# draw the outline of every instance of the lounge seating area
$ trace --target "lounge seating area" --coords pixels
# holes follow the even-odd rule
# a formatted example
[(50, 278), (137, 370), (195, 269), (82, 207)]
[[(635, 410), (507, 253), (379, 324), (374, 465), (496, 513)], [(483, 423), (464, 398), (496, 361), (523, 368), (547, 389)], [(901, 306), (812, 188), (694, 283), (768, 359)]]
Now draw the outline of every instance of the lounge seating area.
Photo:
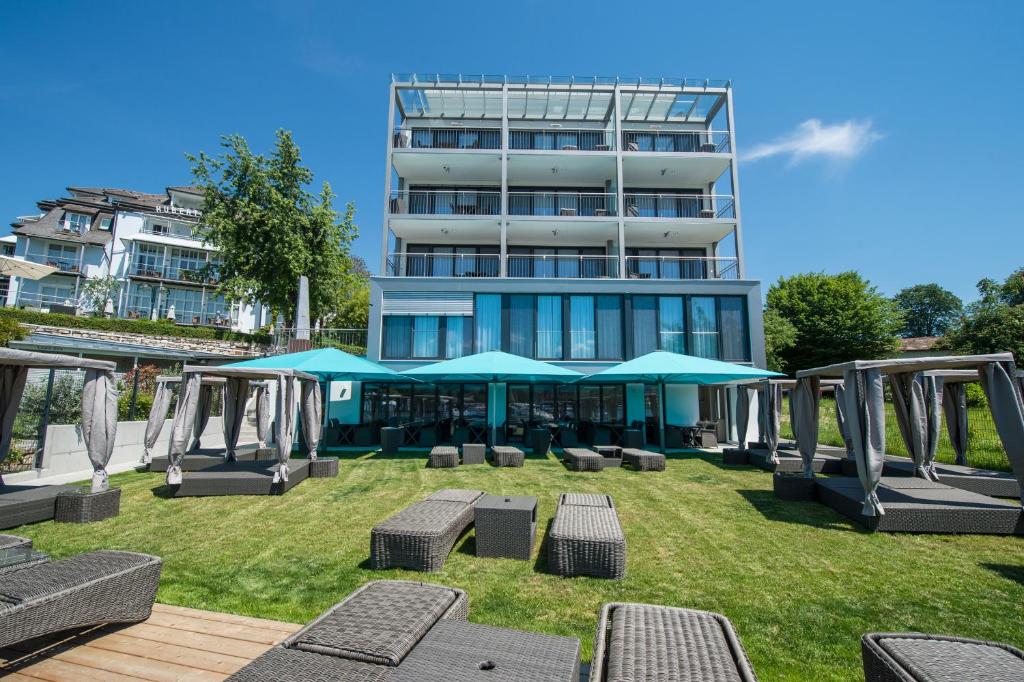
[(474, 515), (473, 505), (485, 493), (473, 490), (442, 489), (400, 511), (372, 529), (370, 550), (371, 564), (374, 569), (403, 568), (421, 571), (437, 571), (441, 570), (456, 541), (473, 521)]

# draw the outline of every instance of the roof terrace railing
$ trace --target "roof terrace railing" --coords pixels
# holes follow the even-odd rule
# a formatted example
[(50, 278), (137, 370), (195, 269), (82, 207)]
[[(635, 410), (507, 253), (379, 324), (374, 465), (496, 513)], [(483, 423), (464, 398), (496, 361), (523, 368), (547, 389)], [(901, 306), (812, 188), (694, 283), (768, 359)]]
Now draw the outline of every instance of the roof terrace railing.
[(649, 129), (645, 130), (623, 130), (623, 151), (628, 152), (700, 153), (727, 153), (731, 151), (730, 134), (724, 131), (677, 131), (658, 129)]
[(707, 88), (722, 89), (731, 87), (731, 80), (676, 77), (634, 77), (612, 76), (571, 76), (509, 75), (442, 73), (392, 73), (392, 79), (394, 83), (429, 85), (447, 84), (491, 86), (510, 85), (587, 85), (612, 86), (616, 85), (687, 88)]

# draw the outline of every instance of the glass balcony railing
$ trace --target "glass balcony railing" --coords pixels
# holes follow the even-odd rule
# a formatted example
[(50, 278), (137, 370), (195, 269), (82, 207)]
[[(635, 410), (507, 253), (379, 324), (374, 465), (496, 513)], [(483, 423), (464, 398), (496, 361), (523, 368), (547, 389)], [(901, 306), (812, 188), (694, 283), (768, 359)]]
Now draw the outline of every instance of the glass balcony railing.
[(622, 134), (623, 139), (622, 146), (624, 152), (700, 153), (729, 153), (731, 149), (729, 132), (716, 131), (671, 131), (655, 129), (646, 130), (625, 130)]
[(35, 254), (29, 253), (24, 256), (25, 260), (30, 262), (37, 263), (57, 268), (58, 272), (76, 274), (80, 272), (79, 260), (78, 256), (57, 255), (49, 254)]
[(448, 127), (399, 128), (395, 130), (393, 141), (394, 149), (473, 149), (496, 150), (501, 149), (501, 130), (497, 128), (472, 128), (452, 126)]
[(624, 197), (625, 217), (654, 218), (690, 218), (713, 219), (735, 219), (735, 203), (732, 195), (684, 194), (672, 193), (653, 194), (625, 192)]
[(712, 279), (738, 279), (737, 259), (733, 257), (687, 257), (665, 256), (626, 256), (626, 276), (631, 279), (693, 280)]
[(204, 240), (203, 231), (197, 226), (180, 225), (170, 224), (146, 224), (140, 231), (140, 233), (158, 236), (164, 236), (200, 242)]
[(390, 276), (407, 277), (499, 277), (500, 256), (496, 254), (458, 253), (393, 253), (388, 256), (387, 271)]
[(616, 216), (615, 193), (589, 193), (550, 191), (535, 191), (533, 192), (509, 192), (508, 205), (509, 215), (520, 216), (562, 216), (567, 217), (578, 216), (593, 217)]
[(195, 284), (214, 285), (220, 281), (216, 267), (208, 267), (203, 263), (182, 265), (174, 262), (166, 262), (162, 259), (141, 258), (133, 261), (130, 270), (131, 276), (158, 279), (164, 279)]
[(499, 191), (455, 190), (413, 190), (409, 191), (395, 191), (391, 194), (390, 213), (396, 215), (499, 215), (501, 210), (501, 195)]
[(587, 129), (509, 129), (509, 150), (548, 150), (571, 151), (610, 151), (614, 149), (614, 134), (610, 131)]
[[(620, 277), (619, 259), (618, 255), (592, 254), (522, 254), (510, 253), (505, 256), (505, 276), (510, 278), (549, 279), (600, 279)], [(386, 274), (391, 277), (500, 277), (500, 254), (393, 253), (388, 256)], [(689, 280), (718, 279), (738, 279), (737, 258), (730, 257), (647, 256), (632, 255), (626, 257), (625, 277), (630, 279)]]
[(586, 279), (613, 278), (618, 276), (618, 257), (605, 255), (530, 254), (508, 254), (507, 259), (507, 276), (525, 278)]

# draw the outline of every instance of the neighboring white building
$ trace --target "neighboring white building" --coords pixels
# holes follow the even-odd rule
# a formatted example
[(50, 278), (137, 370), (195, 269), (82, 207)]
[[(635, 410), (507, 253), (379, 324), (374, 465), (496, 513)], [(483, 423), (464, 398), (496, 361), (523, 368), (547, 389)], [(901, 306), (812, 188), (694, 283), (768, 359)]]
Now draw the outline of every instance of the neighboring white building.
[(120, 284), (114, 303), (116, 317), (134, 319), (164, 319), (171, 309), (178, 324), (221, 327), (251, 333), (264, 324), (270, 315), (261, 304), (228, 304), (216, 291), (219, 263), (216, 250), (203, 241), (201, 222), (202, 195), (195, 187), (168, 187), (162, 195), (112, 188), (67, 187), (68, 198), (39, 201), (40, 215), (21, 217), (11, 224), (16, 242), (14, 256), (57, 267), (59, 271), (37, 282), (15, 278), (10, 283), (6, 305), (72, 313), (82, 305), (83, 286), (88, 278), (112, 275)]

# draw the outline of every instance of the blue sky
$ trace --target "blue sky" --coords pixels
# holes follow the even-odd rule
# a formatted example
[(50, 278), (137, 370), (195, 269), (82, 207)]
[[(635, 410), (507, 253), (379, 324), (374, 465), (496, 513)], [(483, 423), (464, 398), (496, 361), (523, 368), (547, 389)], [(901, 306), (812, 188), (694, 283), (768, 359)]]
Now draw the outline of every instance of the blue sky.
[(719, 3), (715, 6), (635, 1), (615, 6), (595, 2), (423, 3), (258, 2), (35, 2), (8, 0), (0, 5), (0, 216), (5, 227), (16, 215), (34, 212), (36, 199), (59, 196), (68, 184), (119, 186), (151, 191), (190, 181), (185, 151), (216, 150), (221, 133), (241, 132), (257, 150), (267, 148), (277, 127), (293, 130), (308, 165), (345, 200), (355, 200), (362, 232), (355, 249), (373, 267), (379, 260), (388, 82), (391, 71), (706, 77), (733, 79), (740, 154), (761, 156), (740, 162), (740, 176), (748, 275), (766, 282), (797, 272), (859, 270), (888, 295), (915, 283), (937, 281), (968, 300), (981, 276), (1003, 277), (1024, 263), (1024, 228), (1020, 208), (1024, 135), (1021, 129), (1024, 2)]

